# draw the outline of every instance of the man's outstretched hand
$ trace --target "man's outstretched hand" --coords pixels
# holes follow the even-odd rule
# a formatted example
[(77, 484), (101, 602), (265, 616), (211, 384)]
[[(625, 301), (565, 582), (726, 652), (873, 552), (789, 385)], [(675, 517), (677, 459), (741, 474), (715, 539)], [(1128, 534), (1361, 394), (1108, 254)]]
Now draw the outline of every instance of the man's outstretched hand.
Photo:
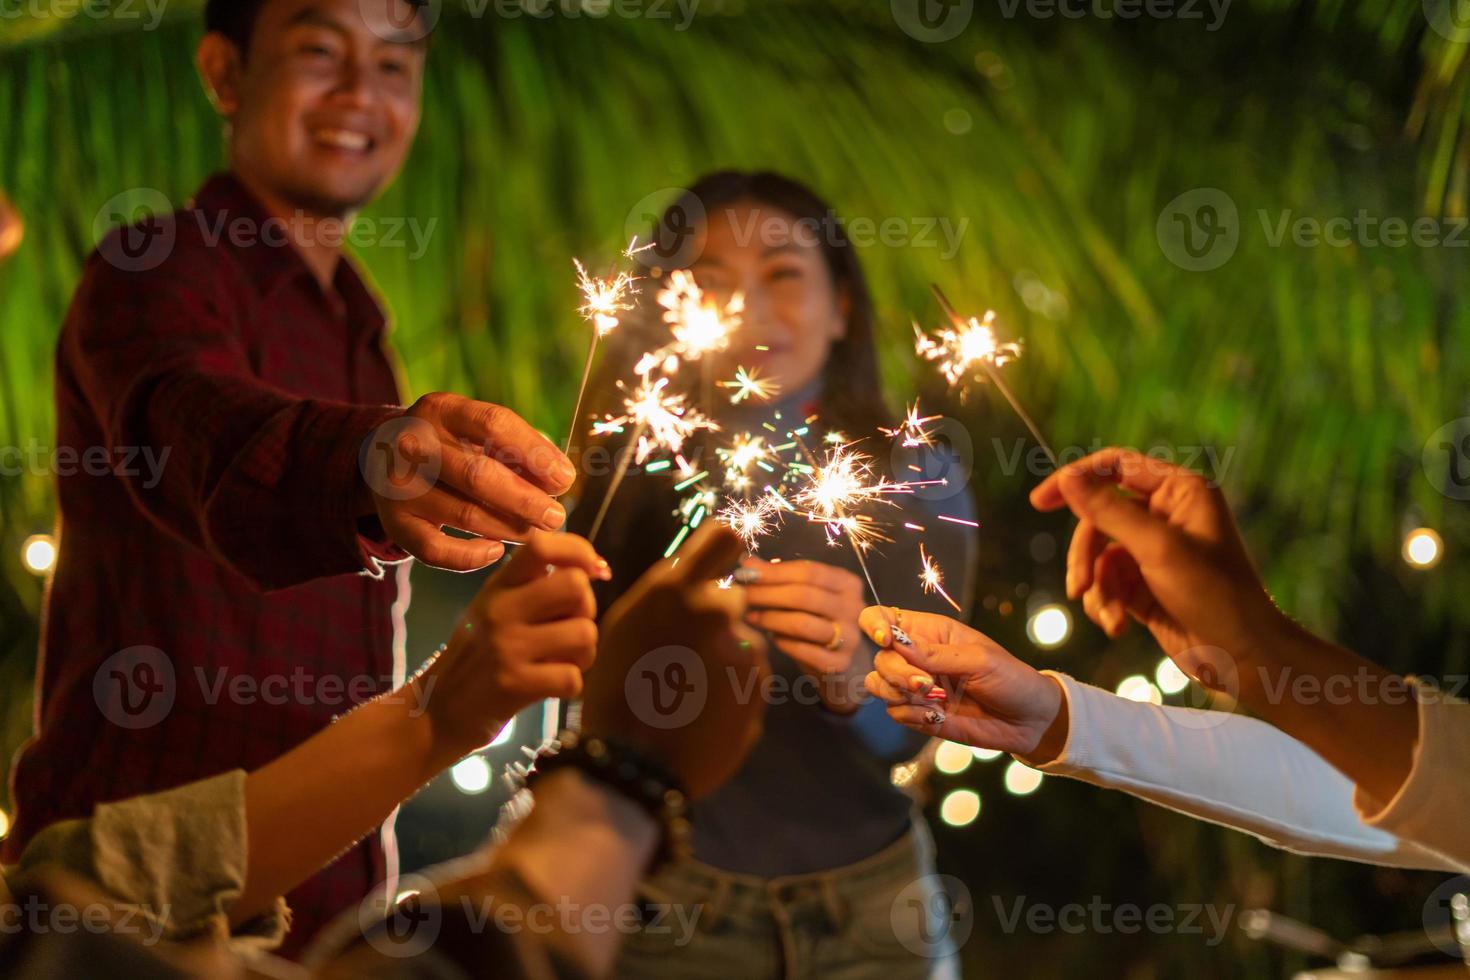
[[(380, 425), (365, 445), (361, 462), (374, 509), (387, 536), (400, 548), (429, 565), (460, 571), (482, 568), (498, 560), (505, 551), (502, 541), (525, 541), (533, 529), (556, 531), (565, 523), (565, 510), (552, 498), (570, 488), (577, 472), (564, 453), (508, 408), (447, 393), (431, 393), (419, 399), (403, 416)], [(447, 527), (477, 536), (467, 539), (446, 534)]]

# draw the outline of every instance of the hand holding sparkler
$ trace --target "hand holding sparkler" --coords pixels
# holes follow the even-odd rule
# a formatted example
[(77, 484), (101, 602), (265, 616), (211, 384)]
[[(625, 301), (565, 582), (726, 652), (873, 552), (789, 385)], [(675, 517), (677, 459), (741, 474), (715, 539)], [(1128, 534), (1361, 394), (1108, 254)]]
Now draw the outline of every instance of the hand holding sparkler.
[[(862, 637), (857, 619), (865, 604), (863, 579), (845, 569), (815, 561), (766, 562), (747, 557), (736, 574), (736, 581), (744, 585), (749, 608), (745, 622), (771, 634), (774, 645), (810, 672), (821, 675), (843, 675), (853, 668)], [(837, 710), (852, 709), (857, 677), (847, 690), (840, 685), (823, 701)]]
[(1056, 758), (1065, 744), (1069, 721), (1061, 685), (1019, 660), (983, 634), (944, 616), (908, 610), (898, 612), (912, 639), (908, 644), (896, 640), (889, 625), (892, 610), (870, 606), (859, 615), (864, 630), (880, 648), (865, 684), (867, 691), (885, 702), (891, 718), (916, 731), (974, 746), (1010, 752), (1037, 766)]

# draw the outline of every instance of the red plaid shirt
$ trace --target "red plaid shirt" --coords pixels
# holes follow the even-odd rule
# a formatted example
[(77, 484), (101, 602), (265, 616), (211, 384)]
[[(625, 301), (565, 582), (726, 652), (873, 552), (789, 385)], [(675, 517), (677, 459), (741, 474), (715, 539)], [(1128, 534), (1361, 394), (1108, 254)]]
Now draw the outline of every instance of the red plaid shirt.
[[(372, 429), (401, 411), (382, 310), (347, 261), (340, 262), (332, 292), (323, 292), (296, 251), (277, 234), (270, 244), (229, 235), (230, 226), (261, 229), (268, 216), (235, 178), (219, 175), (204, 185), (193, 207), (114, 234), (89, 258), (59, 341), (56, 370), (58, 488), (62, 528), (59, 558), (47, 600), (36, 700), (36, 734), (19, 753), (11, 777), (17, 816), (3, 855), (11, 861), (38, 830), (55, 820), (87, 816), (95, 804), (160, 790), (235, 768), (257, 769), (390, 685), (395, 675), (393, 610), (398, 584), (375, 560), (406, 557), (380, 539), (375, 519), (361, 519), (366, 499), (358, 463), (360, 447)], [(374, 835), (289, 896), (295, 915), (290, 949), (297, 949), (326, 917), (362, 898), (385, 875), (383, 849)]]

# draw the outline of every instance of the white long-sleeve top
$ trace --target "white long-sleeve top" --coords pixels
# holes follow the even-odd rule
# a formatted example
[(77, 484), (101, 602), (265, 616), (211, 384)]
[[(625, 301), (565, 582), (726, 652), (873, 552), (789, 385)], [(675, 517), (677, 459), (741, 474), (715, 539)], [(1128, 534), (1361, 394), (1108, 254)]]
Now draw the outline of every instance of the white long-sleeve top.
[(1039, 770), (1123, 791), (1177, 811), (1252, 834), (1270, 845), (1302, 854), (1333, 857), (1399, 867), (1470, 872), (1470, 705), (1416, 683), (1421, 731), (1410, 774), (1394, 798), (1383, 806), (1357, 789), (1355, 783), (1302, 743), (1263, 721), (1231, 713), (1133, 702), (1055, 672), (1046, 672), (1062, 684), (1068, 704), (1071, 728), (1062, 754)]

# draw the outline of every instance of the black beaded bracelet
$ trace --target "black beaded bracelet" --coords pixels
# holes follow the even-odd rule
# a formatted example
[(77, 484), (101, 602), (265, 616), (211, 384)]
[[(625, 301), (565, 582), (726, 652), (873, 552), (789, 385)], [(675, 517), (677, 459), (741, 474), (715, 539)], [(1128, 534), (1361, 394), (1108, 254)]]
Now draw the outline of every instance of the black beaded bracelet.
[(662, 828), (661, 843), (650, 864), (649, 872), (667, 863), (687, 859), (690, 854), (691, 828), (688, 797), (679, 779), (664, 766), (621, 740), (563, 731), (554, 742), (555, 750), (549, 747), (538, 754), (525, 778), (526, 786), (532, 785), (537, 778), (560, 769), (572, 767), (614, 789), (643, 808)]

